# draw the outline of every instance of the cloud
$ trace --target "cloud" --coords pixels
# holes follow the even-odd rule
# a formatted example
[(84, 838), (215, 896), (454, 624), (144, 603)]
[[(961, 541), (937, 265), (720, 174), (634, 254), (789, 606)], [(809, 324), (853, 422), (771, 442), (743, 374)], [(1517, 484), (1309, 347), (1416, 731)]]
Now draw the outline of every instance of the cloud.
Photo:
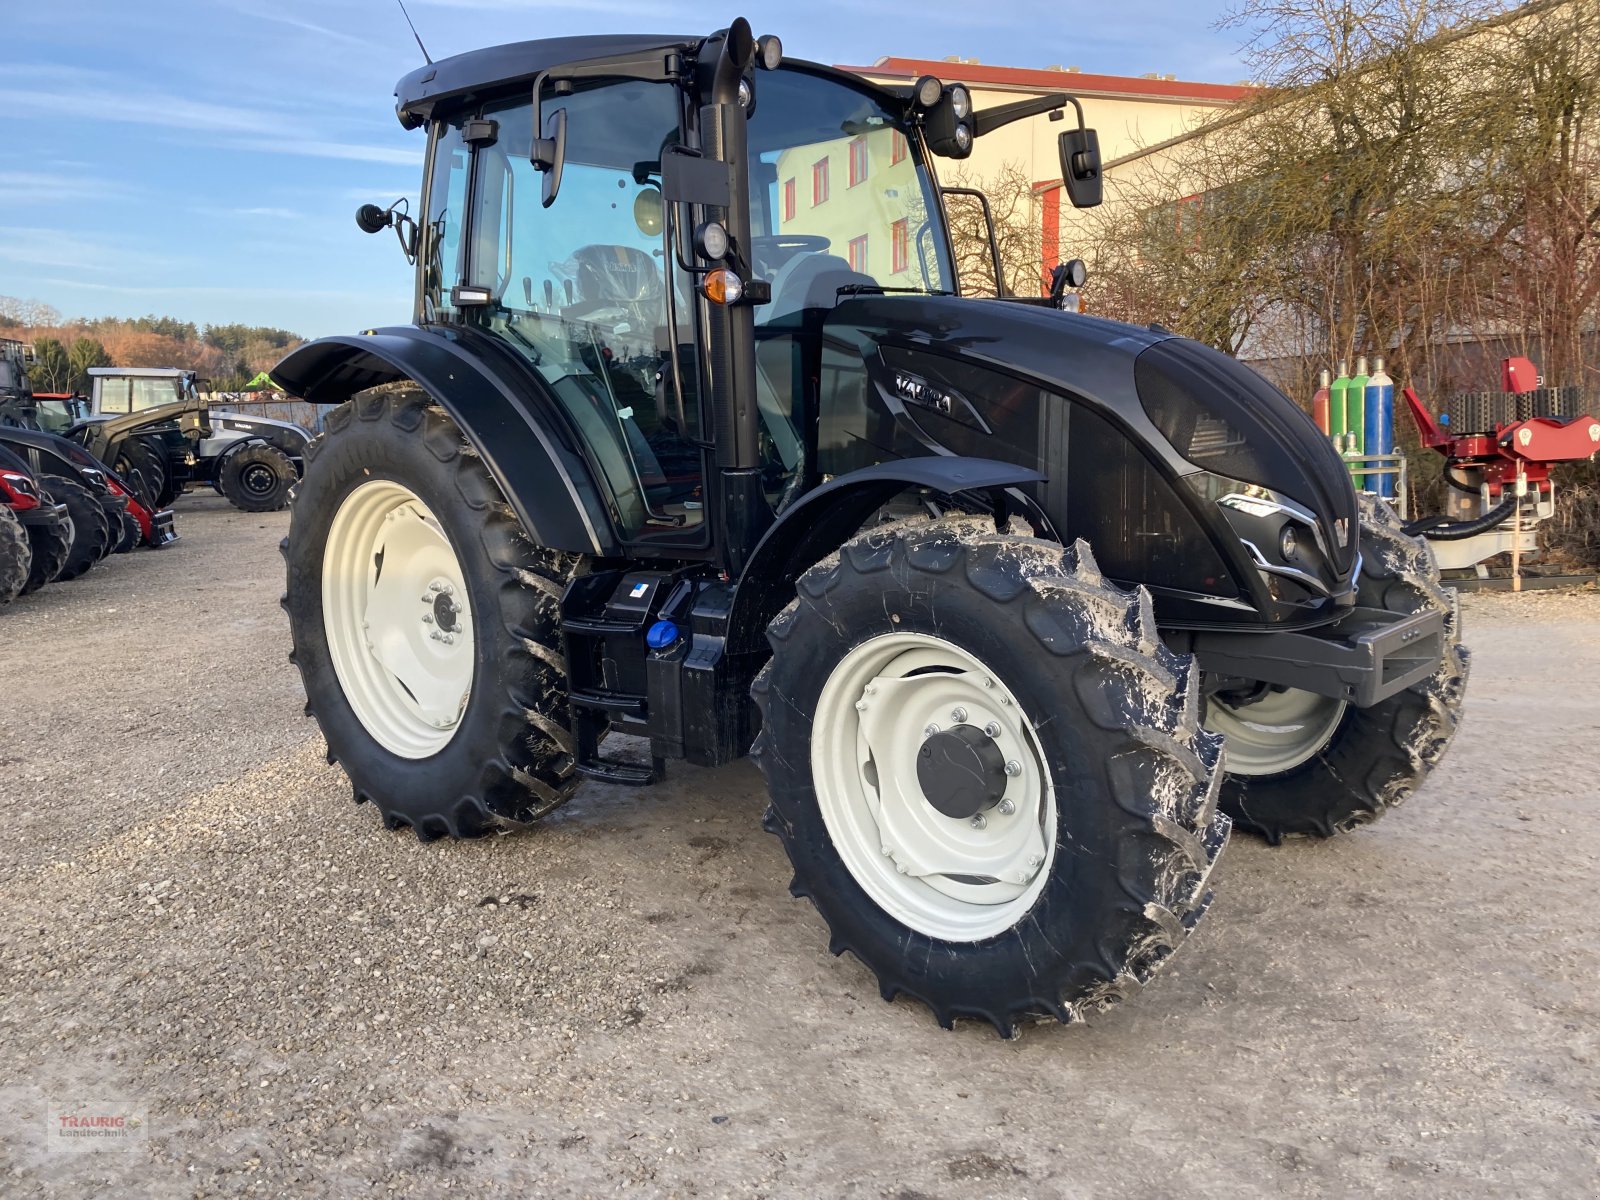
[(0, 227), (0, 261), (24, 267), (88, 272), (92, 274), (116, 274), (139, 275), (173, 266), (173, 260), (131, 249), (119, 243), (101, 241), (46, 227)]
[(44, 277), (33, 281), (39, 284), (110, 294), (155, 295), (178, 297), (207, 297), (211, 296), (261, 298), (364, 300), (372, 298), (374, 293), (370, 291), (231, 285), (181, 285), (159, 286), (111, 284), (59, 278)]
[(423, 144), (419, 135), (415, 149), (408, 150), (395, 147), (320, 140), (264, 140), (241, 143), (241, 147), (270, 153), (299, 155), (348, 161), (400, 165), (419, 170), (423, 161)]
[(306, 214), (288, 208), (267, 206), (227, 207), (200, 206), (191, 210), (196, 214), (213, 217), (231, 218), (265, 218), (288, 221), (301, 221), (307, 219)]
[(419, 167), (422, 160), (422, 139), (418, 135), (415, 149), (343, 141), (336, 138), (285, 136), (287, 130), (326, 132), (324, 113), (313, 117), (281, 107), (248, 108), (193, 99), (168, 91), (131, 84), (114, 75), (75, 68), (22, 66), (8, 71), (4, 82), (24, 87), (0, 87), (0, 108), (16, 115), (78, 118), (100, 124), (111, 122), (135, 124), (217, 135), (215, 145), (278, 154)]
[(0, 195), (10, 204), (22, 204), (73, 199), (96, 199), (111, 196), (127, 196), (130, 190), (124, 185), (84, 173), (29, 171), (0, 171)]
[(243, 15), (264, 21), (278, 24), (316, 35), (320, 38), (366, 49), (370, 49), (374, 44), (371, 40), (352, 35), (287, 13), (262, 10), (251, 5), (239, 3), (235, 0), (225, 5)]
[(205, 132), (239, 134), (274, 134), (282, 131), (285, 115), (194, 99), (158, 89), (143, 88), (111, 74), (61, 67), (24, 65), (7, 69), (6, 83), (33, 84), (21, 87), (0, 87), (0, 107), (12, 115), (81, 118), (97, 122), (130, 123)]

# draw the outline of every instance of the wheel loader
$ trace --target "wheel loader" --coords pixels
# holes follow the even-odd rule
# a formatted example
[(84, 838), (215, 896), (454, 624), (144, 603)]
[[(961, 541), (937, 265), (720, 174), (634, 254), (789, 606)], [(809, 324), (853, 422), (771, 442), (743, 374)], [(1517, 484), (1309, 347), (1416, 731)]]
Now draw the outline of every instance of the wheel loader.
[(567, 802), (585, 779), (640, 789), (678, 760), (714, 768), (749, 754), (759, 765), (794, 881), (830, 927), (829, 947), (870, 967), (885, 998), (915, 997), (942, 1023), (985, 1021), (1007, 1037), (1030, 1020), (1073, 1021), (1130, 995), (1184, 942), (1209, 903), (1212, 867), (1234, 823), (1268, 838), (1327, 837), (1371, 821), (1420, 787), (1455, 732), (1468, 667), (1457, 608), (1428, 555), (1375, 497), (1359, 496), (1332, 445), (1294, 404), (1244, 365), (1182, 336), (1068, 312), (1064, 270), (1047, 296), (1016, 296), (958, 278), (938, 166), (1010, 121), (1058, 118), (1063, 186), (1077, 207), (1100, 202), (1099, 145), (1075, 98), (1060, 94), (975, 111), (969, 89), (931, 76), (894, 88), (793, 58), (741, 19), (706, 37), (603, 35), (501, 45), (426, 64), (398, 82), (397, 118), (428, 140), (420, 205), (362, 206), (360, 228), (393, 231), (416, 270), (414, 321), (305, 344), (271, 372), (285, 391), (337, 407), (308, 449), (284, 545), (292, 652), (329, 753), (388, 824), (426, 839), (471, 837), (535, 822)]

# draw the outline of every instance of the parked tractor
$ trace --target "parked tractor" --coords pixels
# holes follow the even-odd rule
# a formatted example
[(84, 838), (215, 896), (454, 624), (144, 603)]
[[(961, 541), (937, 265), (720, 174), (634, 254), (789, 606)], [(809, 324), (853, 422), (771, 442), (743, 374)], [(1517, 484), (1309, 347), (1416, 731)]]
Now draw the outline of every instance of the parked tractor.
[(1100, 202), (1098, 139), (1069, 95), (976, 110), (966, 87), (928, 77), (900, 89), (792, 59), (741, 20), (707, 38), (608, 35), (497, 46), (431, 63), (399, 81), (397, 116), (429, 139), (420, 212), (363, 206), (360, 227), (393, 230), (417, 269), (414, 323), (305, 344), (272, 371), (280, 387), (314, 402), (340, 403), (307, 453), (284, 548), (293, 655), (329, 749), (362, 800), (423, 839), (471, 837), (539, 820), (568, 801), (583, 779), (637, 787), (656, 781), (674, 758), (713, 768), (750, 754), (766, 778), (767, 820), (831, 936), (876, 973), (883, 996), (920, 999), (943, 1025), (976, 1018), (1007, 1034), (1033, 1019), (1073, 1020), (1134, 992), (1185, 940), (1210, 902), (1210, 874), (1233, 821), (1268, 838), (1332, 836), (1374, 819), (1419, 787), (1455, 733), (1468, 666), (1457, 611), (1423, 543), (1402, 534), (1387, 505), (1356, 493), (1338, 454), (1296, 405), (1234, 359), (1170, 333), (1066, 312), (1066, 296), (975, 298), (980, 281), (958, 279), (937, 159), (964, 159), (978, 138), (1023, 117), (1078, 115), (1058, 137), (1065, 188), (1077, 207)]
[(243, 511), (262, 512), (282, 509), (300, 470), (309, 433), (294, 423), (211, 408), (198, 392), (195, 372), (172, 368), (90, 368), (91, 392), (88, 397), (51, 395), (35, 398), (35, 425), (73, 438), (128, 477), (136, 476), (147, 489), (151, 508), (166, 509), (192, 483), (208, 484)]
[(58, 578), (74, 550), (74, 528), (67, 504), (57, 501), (28, 463), (0, 443), (0, 604), (7, 604), (18, 596), (33, 592)]

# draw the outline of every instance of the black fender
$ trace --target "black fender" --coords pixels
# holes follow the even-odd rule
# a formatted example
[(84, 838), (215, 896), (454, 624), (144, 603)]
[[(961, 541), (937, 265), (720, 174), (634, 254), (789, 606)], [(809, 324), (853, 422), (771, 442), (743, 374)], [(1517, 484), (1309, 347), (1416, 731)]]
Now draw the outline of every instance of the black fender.
[[(942, 455), (888, 461), (844, 474), (815, 489), (784, 511), (756, 546), (737, 585), (729, 617), (727, 643), (730, 653), (764, 652), (766, 625), (794, 596), (798, 576), (844, 544), (876, 510), (906, 488), (923, 487), (948, 495), (975, 492), (1007, 494), (1008, 490), (1046, 479), (1038, 471), (1009, 462), (978, 458)], [(1008, 497), (992, 507), (1022, 507), (1032, 511), (1035, 507), (1022, 496)]]
[(270, 371), (271, 379), (288, 393), (314, 403), (341, 404), (357, 392), (398, 380), (412, 380), (450, 414), (495, 479), (530, 537), (542, 547), (603, 556), (622, 552), (615, 528), (581, 450), (566, 441), (553, 402), (536, 392), (532, 380), (500, 370), (461, 330), (405, 325), (319, 339), (293, 350)]

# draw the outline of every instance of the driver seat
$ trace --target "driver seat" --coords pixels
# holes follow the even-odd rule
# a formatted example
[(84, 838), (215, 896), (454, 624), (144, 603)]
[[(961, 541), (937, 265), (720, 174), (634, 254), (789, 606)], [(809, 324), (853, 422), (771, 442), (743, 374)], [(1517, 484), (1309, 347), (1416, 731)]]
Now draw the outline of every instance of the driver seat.
[(797, 254), (782, 265), (772, 278), (772, 301), (762, 308), (757, 318), (759, 324), (771, 324), (784, 317), (812, 310), (831, 310), (839, 301), (838, 289), (854, 285), (876, 287), (876, 280), (853, 269), (845, 259), (823, 252)]

